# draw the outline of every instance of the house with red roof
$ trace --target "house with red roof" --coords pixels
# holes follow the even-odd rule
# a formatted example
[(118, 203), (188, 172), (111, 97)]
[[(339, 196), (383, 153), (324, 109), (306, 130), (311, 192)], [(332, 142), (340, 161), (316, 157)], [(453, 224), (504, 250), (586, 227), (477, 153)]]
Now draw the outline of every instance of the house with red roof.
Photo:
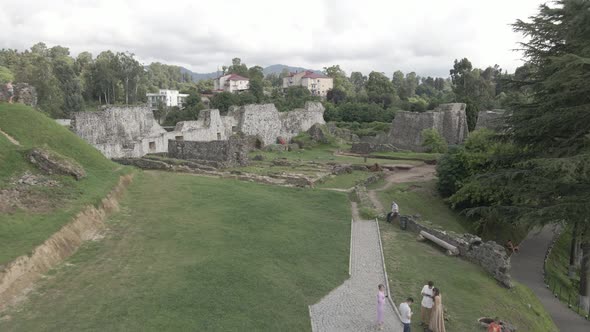
[(214, 92), (230, 92), (232, 93), (237, 92), (244, 91), (249, 89), (249, 79), (236, 74), (229, 74), (218, 77), (214, 81)]
[(283, 89), (295, 86), (303, 86), (307, 88), (311, 93), (313, 95), (324, 97), (328, 94), (326, 93), (333, 88), (333, 78), (311, 71), (302, 71), (304, 72), (292, 73), (288, 76), (283, 78)]

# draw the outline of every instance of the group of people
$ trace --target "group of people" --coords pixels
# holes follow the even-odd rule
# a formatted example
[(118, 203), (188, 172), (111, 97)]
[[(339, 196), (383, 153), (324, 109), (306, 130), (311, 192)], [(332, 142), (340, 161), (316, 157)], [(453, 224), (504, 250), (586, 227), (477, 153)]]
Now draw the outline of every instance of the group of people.
[[(442, 303), (442, 297), (439, 289), (434, 287), (434, 283), (430, 281), (423, 288), (421, 292), (422, 297), (421, 306), (421, 325), (433, 332), (445, 332), (444, 311)], [(402, 324), (404, 328), (404, 332), (411, 332), (411, 321), (413, 313), (411, 307), (414, 301), (410, 296), (405, 301), (400, 304), (399, 309)], [(383, 329), (384, 319), (384, 306), (386, 297), (384, 285), (380, 284), (378, 287), (377, 306), (377, 325), (379, 330)]]

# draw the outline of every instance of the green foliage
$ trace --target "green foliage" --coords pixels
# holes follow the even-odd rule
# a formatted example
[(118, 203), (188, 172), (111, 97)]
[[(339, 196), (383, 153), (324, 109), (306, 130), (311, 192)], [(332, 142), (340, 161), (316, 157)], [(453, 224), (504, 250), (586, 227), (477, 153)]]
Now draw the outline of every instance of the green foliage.
[(11, 71), (7, 68), (2, 66), (0, 66), (0, 84), (4, 84), (9, 82), (14, 81), (14, 76)]
[(379, 214), (378, 211), (372, 208), (368, 207), (361, 207), (359, 211), (360, 217), (366, 220), (373, 220), (377, 218), (378, 218)]
[(214, 95), (210, 100), (210, 107), (213, 109), (219, 109), (221, 114), (226, 114), (228, 111), (230, 106), (238, 104), (238, 99), (239, 97), (235, 94), (228, 92), (222, 92)]
[(421, 132), (422, 138), (422, 146), (426, 148), (427, 152), (432, 153), (442, 153), (446, 152), (448, 148), (448, 144), (445, 140), (439, 133), (436, 129), (425, 129)]

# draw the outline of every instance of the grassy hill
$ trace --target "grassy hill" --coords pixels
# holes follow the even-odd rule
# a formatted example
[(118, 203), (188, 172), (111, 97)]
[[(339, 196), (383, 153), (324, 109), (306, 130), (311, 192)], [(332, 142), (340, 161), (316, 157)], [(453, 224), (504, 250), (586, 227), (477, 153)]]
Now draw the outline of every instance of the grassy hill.
[(59, 186), (50, 187), (32, 186), (25, 194), (30, 196), (31, 204), (47, 208), (38, 208), (34, 211), (23, 209), (17, 209), (8, 213), (0, 213), (0, 264), (6, 263), (21, 255), (26, 254), (71, 220), (87, 204), (97, 204), (112, 188), (117, 182), (121, 174), (129, 171), (110, 161), (99, 152), (76, 135), (43, 114), (25, 105), (0, 103), (0, 129), (19, 142), (20, 146), (11, 143), (4, 134), (0, 134), (0, 190), (10, 190), (15, 188), (14, 182), (27, 171), (33, 174), (41, 173), (26, 160), (26, 152), (33, 147), (41, 147), (51, 150), (76, 161), (83, 166), (87, 173), (87, 177), (79, 181), (67, 176), (59, 176), (53, 175), (48, 178), (59, 182)]

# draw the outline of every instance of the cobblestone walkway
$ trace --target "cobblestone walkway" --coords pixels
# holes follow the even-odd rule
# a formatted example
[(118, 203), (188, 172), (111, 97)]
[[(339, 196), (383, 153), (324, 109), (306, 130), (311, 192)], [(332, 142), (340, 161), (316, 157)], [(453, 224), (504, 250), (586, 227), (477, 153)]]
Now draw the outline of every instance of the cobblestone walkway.
[[(387, 285), (383, 268), (378, 226), (375, 221), (360, 220), (356, 218), (352, 226), (352, 244), (351, 277), (317, 303), (309, 307), (312, 325), (312, 331), (316, 332), (331, 331), (376, 331), (376, 305), (377, 288), (378, 284)], [(391, 331), (395, 332), (403, 330), (397, 314), (389, 303), (385, 304), (385, 320), (384, 331)]]

